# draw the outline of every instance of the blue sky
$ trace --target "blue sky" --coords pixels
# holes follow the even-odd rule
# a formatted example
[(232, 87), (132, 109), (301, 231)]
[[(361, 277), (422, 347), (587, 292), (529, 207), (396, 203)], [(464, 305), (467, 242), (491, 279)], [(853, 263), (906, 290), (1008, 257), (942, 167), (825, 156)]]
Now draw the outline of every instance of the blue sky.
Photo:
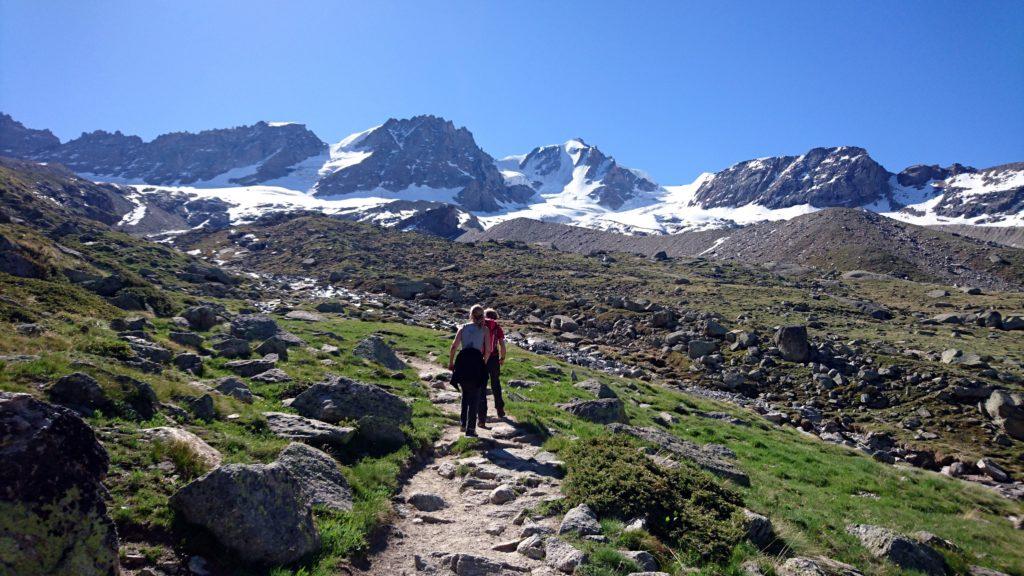
[(117, 129), (149, 139), (162, 132), (232, 126), (264, 119), (302, 121), (328, 142), (391, 118), (431, 112), (468, 127), (485, 150), (498, 157), (578, 136), (666, 184), (687, 183), (701, 172), (719, 170), (739, 160), (768, 155), (798, 154), (813, 146), (860, 145), (892, 171), (914, 163), (969, 163), (980, 167), (1024, 159), (1024, 2), (803, 1), (613, 2), (370, 1), (364, 2), (106, 1), (0, 0), (0, 108), (31, 127), (49, 128), (65, 140), (91, 129)]

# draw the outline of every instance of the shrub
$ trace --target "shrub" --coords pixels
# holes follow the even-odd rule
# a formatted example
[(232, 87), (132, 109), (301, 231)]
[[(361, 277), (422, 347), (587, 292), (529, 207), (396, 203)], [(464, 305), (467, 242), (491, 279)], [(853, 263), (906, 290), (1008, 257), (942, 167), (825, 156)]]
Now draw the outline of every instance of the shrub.
[(167, 460), (173, 463), (176, 469), (187, 481), (205, 474), (210, 468), (200, 455), (195, 452), (187, 442), (175, 440), (157, 441), (153, 443), (153, 455), (157, 461)]
[(565, 450), (564, 459), (568, 468), (563, 488), (569, 505), (587, 503), (599, 515), (619, 518), (626, 520), (641, 516), (646, 517), (650, 533), (704, 561), (721, 561), (727, 559), (732, 549), (742, 538), (742, 498), (736, 491), (721, 484), (706, 473), (684, 464), (674, 469), (661, 468), (645, 456), (634, 442), (622, 436), (598, 436), (576, 442)]

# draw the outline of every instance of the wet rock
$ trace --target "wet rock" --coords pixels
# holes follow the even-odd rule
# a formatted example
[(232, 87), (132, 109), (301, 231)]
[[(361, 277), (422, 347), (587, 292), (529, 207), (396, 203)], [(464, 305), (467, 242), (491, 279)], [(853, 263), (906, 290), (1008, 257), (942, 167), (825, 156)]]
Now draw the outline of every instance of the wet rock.
[(105, 490), (101, 483), (107, 472), (109, 459), (90, 427), (71, 411), (36, 400), (29, 395), (0, 392), (0, 516), (0, 542), (4, 543), (0, 571), (9, 574), (107, 576), (119, 573), (118, 538), (114, 524), (108, 515), (104, 502)]
[(345, 478), (332, 457), (317, 449), (302, 443), (290, 443), (279, 455), (277, 461), (286, 468), (299, 483), (309, 502), (315, 506), (323, 506), (333, 510), (347, 511), (352, 509), (352, 492)]
[(395, 353), (384, 341), (379, 335), (372, 335), (359, 342), (353, 352), (355, 356), (377, 363), (391, 370), (404, 370), (407, 368), (406, 364), (399, 359)]
[(233, 336), (246, 340), (264, 340), (279, 332), (279, 328), (276, 322), (268, 316), (260, 314), (244, 314), (236, 317), (231, 321), (230, 331)]
[(775, 334), (774, 340), (784, 360), (800, 363), (807, 362), (810, 358), (810, 347), (806, 327), (801, 325), (794, 325), (790, 326), (783, 326), (778, 329)]
[(594, 535), (601, 534), (601, 526), (595, 513), (585, 504), (580, 504), (567, 512), (563, 518), (558, 530), (558, 534), (564, 534), (571, 533), (579, 536)]
[(948, 573), (949, 569), (943, 556), (928, 546), (910, 538), (882, 527), (862, 524), (855, 524), (847, 527), (847, 532), (858, 538), (863, 546), (874, 556), (878, 558), (883, 558), (906, 570), (916, 571), (933, 576), (942, 576)]
[(276, 412), (264, 412), (263, 415), (267, 421), (268, 427), (275, 435), (309, 444), (315, 446), (324, 446), (341, 447), (350, 441), (355, 432), (355, 428), (338, 426), (292, 414)]
[(172, 427), (158, 427), (143, 430), (144, 434), (153, 441), (168, 444), (176, 444), (184, 447), (200, 461), (206, 469), (217, 468), (222, 462), (222, 454), (198, 436), (186, 430)]
[(617, 398), (605, 398), (596, 400), (581, 400), (559, 405), (560, 408), (571, 414), (588, 421), (601, 424), (620, 423), (627, 421), (623, 403)]
[(47, 395), (51, 401), (71, 409), (85, 416), (91, 416), (97, 411), (113, 414), (113, 404), (97, 381), (89, 375), (81, 372), (76, 372), (62, 377), (47, 389)]
[(417, 492), (412, 494), (406, 498), (406, 502), (414, 507), (418, 510), (425, 512), (434, 512), (446, 508), (448, 505), (444, 498), (438, 494), (432, 493)]
[(185, 486), (171, 497), (170, 503), (188, 522), (202, 526), (216, 537), (219, 542), (246, 560), (261, 564), (285, 564), (293, 562), (317, 550), (319, 546), (319, 535), (314, 524), (311, 506), (300, 484), (282, 463), (273, 463), (268, 465), (258, 464), (253, 465), (231, 464), (220, 467)]

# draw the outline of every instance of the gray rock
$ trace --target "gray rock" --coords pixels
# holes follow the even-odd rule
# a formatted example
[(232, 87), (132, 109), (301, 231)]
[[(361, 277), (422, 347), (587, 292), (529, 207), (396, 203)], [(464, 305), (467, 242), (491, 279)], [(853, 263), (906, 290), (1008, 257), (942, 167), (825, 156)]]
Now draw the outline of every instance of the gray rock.
[(643, 572), (650, 573), (659, 570), (659, 565), (655, 557), (647, 551), (625, 551), (620, 554), (626, 558), (634, 562), (640, 569)]
[(945, 313), (934, 316), (929, 320), (933, 323), (944, 324), (963, 324), (963, 318), (961, 314), (957, 313)]
[(299, 483), (309, 502), (315, 506), (324, 506), (332, 510), (347, 511), (352, 509), (352, 492), (344, 476), (331, 456), (306, 444), (293, 442), (286, 447), (279, 455), (277, 461), (286, 468)]
[(748, 538), (754, 545), (761, 549), (767, 548), (774, 544), (776, 540), (772, 524), (768, 517), (754, 512), (748, 509), (743, 509), (744, 519), (747, 540)]
[(399, 423), (389, 418), (371, 415), (365, 415), (357, 421), (356, 439), (378, 450), (388, 451), (396, 448), (407, 441)]
[(179, 369), (197, 376), (202, 375), (204, 369), (202, 357), (194, 353), (182, 353), (177, 355), (173, 359), (173, 364)]
[(588, 421), (601, 424), (620, 423), (627, 421), (626, 415), (622, 401), (617, 398), (605, 398), (594, 400), (579, 400), (559, 405), (560, 408), (571, 414)]
[(243, 377), (250, 377), (267, 371), (275, 367), (277, 362), (278, 358), (275, 354), (269, 354), (260, 359), (242, 360), (234, 360), (226, 363), (224, 367)]
[(599, 399), (610, 398), (618, 398), (617, 394), (607, 385), (595, 379), (587, 379), (574, 384), (574, 387), (584, 390), (594, 395)]
[(801, 363), (806, 362), (810, 359), (810, 347), (806, 327), (801, 325), (794, 325), (792, 326), (782, 326), (776, 331), (774, 340), (784, 360)]
[(214, 389), (222, 394), (233, 397), (245, 403), (252, 403), (255, 398), (248, 386), (242, 381), (235, 377), (225, 377), (218, 380)]
[(303, 442), (315, 446), (324, 446), (341, 447), (350, 441), (355, 432), (355, 428), (338, 426), (292, 414), (276, 412), (264, 412), (263, 416), (267, 419), (268, 428), (277, 436)]
[(292, 381), (292, 379), (284, 370), (277, 368), (274, 368), (260, 373), (252, 377), (252, 381), (267, 383), (283, 383)]
[(106, 492), (101, 483), (107, 473), (109, 457), (90, 427), (71, 411), (36, 400), (29, 395), (0, 392), (0, 505), (0, 541), (4, 541), (0, 572), (7, 574), (108, 576), (119, 573), (118, 539), (114, 523), (107, 513), (104, 497)]
[(989, 458), (982, 458), (977, 462), (976, 466), (981, 472), (996, 482), (1005, 483), (1010, 482), (1011, 478), (1008, 472)]
[(715, 340), (694, 339), (688, 342), (687, 350), (689, 358), (696, 359), (713, 353), (718, 350), (719, 342)]
[(172, 358), (172, 352), (163, 347), (134, 336), (124, 336), (123, 338), (136, 355), (152, 362), (160, 364), (169, 362)]
[(520, 542), (516, 549), (517, 552), (529, 558), (536, 560), (540, 560), (544, 559), (545, 555), (544, 538), (539, 534), (532, 534)]
[(284, 316), (289, 319), (310, 322), (320, 322), (324, 320), (322, 316), (313, 312), (302, 310), (291, 310)]
[(247, 340), (264, 340), (279, 332), (279, 328), (276, 322), (268, 316), (260, 314), (244, 314), (236, 317), (231, 321), (231, 334), (236, 337)]
[(246, 358), (250, 356), (251, 352), (251, 348), (249, 342), (243, 339), (230, 337), (223, 337), (214, 341), (211, 346), (218, 356), (226, 358)]
[(578, 324), (571, 317), (563, 315), (553, 315), (549, 321), (549, 326), (553, 329), (563, 332), (577, 332), (579, 328)]
[(353, 352), (355, 356), (380, 364), (391, 370), (404, 370), (407, 368), (406, 364), (399, 359), (395, 353), (384, 341), (379, 335), (372, 335), (359, 342)]
[(492, 504), (500, 505), (516, 500), (517, 494), (511, 486), (505, 485), (501, 485), (493, 490), (489, 496), (489, 499)]
[(219, 323), (219, 312), (217, 308), (209, 305), (199, 305), (188, 308), (180, 315), (185, 318), (189, 325), (194, 330), (205, 331), (210, 329)]
[(580, 504), (567, 512), (563, 518), (558, 530), (558, 534), (564, 534), (571, 533), (579, 536), (596, 535), (601, 534), (601, 526), (595, 513), (585, 504)]
[(505, 573), (505, 569), (502, 563), (483, 556), (468, 554), (456, 554), (452, 559), (452, 568), (457, 576), (499, 576)]
[(790, 558), (781, 564), (776, 570), (777, 576), (864, 576), (855, 567), (835, 560), (818, 556), (820, 557), (796, 557)]
[(284, 361), (288, 361), (288, 348), (302, 344), (301, 340), (285, 332), (280, 332), (263, 341), (255, 350), (259, 354), (265, 355), (268, 354), (277, 354), (280, 360)]
[(153, 441), (168, 444), (176, 444), (184, 447), (196, 458), (200, 461), (207, 470), (215, 468), (221, 465), (223, 459), (221, 453), (198, 436), (184, 429), (171, 427), (159, 427), (143, 430), (144, 434)]
[(549, 537), (545, 543), (545, 560), (547, 564), (557, 570), (567, 574), (573, 574), (578, 567), (586, 562), (588, 556), (570, 544), (557, 537)]
[(314, 524), (311, 506), (299, 482), (281, 462), (267, 465), (229, 464), (218, 468), (183, 487), (171, 497), (170, 503), (188, 522), (202, 526), (215, 536), (220, 543), (248, 561), (263, 564), (289, 564), (319, 549), (319, 535)]
[(444, 498), (438, 494), (432, 493), (416, 492), (406, 498), (406, 502), (414, 507), (418, 510), (425, 512), (434, 512), (446, 508), (448, 505)]
[(847, 532), (858, 538), (863, 546), (875, 557), (885, 559), (906, 570), (918, 571), (931, 576), (942, 576), (950, 572), (943, 556), (928, 546), (908, 537), (882, 527), (862, 524), (855, 524), (847, 526)]
[(193, 414), (197, 418), (204, 421), (211, 421), (216, 419), (217, 415), (214, 402), (212, 396), (208, 394), (188, 400), (187, 403), (189, 409)]
[(343, 377), (337, 377), (313, 385), (296, 397), (291, 406), (301, 414), (305, 416), (330, 423), (336, 423), (342, 420), (352, 420), (357, 421), (367, 416), (375, 416), (400, 424), (411, 422), (411, 408), (399, 397), (388, 392), (376, 385), (363, 383)]
[(1006, 330), (1024, 330), (1024, 316), (1018, 315), (1010, 315), (1003, 318), (1001, 324), (1001, 329)]
[(80, 414), (87, 416), (93, 415), (97, 410), (105, 412), (113, 412), (113, 405), (100, 385), (94, 378), (87, 374), (80, 372), (76, 372), (62, 377), (47, 389), (47, 395), (51, 401), (71, 409)]
[(201, 335), (192, 332), (170, 331), (169, 336), (170, 340), (181, 345), (188, 346), (198, 349), (203, 349), (204, 339)]

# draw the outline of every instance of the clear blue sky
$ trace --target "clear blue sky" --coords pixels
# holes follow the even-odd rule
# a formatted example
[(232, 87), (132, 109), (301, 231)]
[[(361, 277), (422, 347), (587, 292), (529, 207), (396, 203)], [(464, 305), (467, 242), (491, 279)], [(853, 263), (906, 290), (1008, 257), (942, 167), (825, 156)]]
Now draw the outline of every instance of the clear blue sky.
[(663, 184), (687, 183), (702, 171), (721, 169), (739, 160), (768, 155), (797, 154), (818, 145), (861, 145), (891, 171), (919, 162), (947, 164), (956, 161), (982, 166), (1024, 160), (1024, 2), (803, 1), (611, 2), (574, 1), (342, 2), (0, 0), (0, 108), (31, 127), (49, 128), (65, 140), (91, 129), (117, 129), (149, 139), (163, 132), (233, 126), (264, 119), (302, 121), (328, 142), (394, 117), (433, 113), (468, 127), (485, 150), (498, 157), (579, 136), (632, 167), (644, 169)]

